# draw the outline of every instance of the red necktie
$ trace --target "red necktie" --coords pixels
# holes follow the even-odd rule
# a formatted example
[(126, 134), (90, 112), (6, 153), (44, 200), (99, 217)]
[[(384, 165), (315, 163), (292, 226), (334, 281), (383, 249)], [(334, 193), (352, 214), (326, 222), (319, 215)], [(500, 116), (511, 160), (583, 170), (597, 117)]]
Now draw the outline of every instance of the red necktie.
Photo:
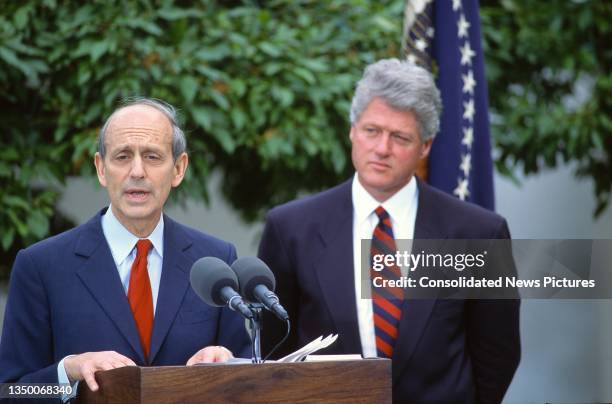
[[(401, 305), (404, 292), (399, 289), (393, 288), (373, 287), (372, 294), (376, 342), (377, 352), (377, 356), (391, 358), (398, 332), (398, 327), (401, 314)], [(375, 254), (390, 254), (395, 255), (397, 249), (393, 234), (392, 226), (389, 214), (380, 206), (374, 210), (380, 221), (373, 231), (371, 250), (371, 261)], [(401, 278), (401, 272), (397, 266), (385, 266), (381, 272), (375, 272), (372, 268), (371, 272), (372, 276), (378, 276), (388, 280)]]
[(145, 360), (148, 360), (149, 350), (154, 318), (151, 286), (147, 269), (148, 265), (147, 258), (148, 253), (152, 245), (151, 241), (145, 239), (137, 241), (137, 255), (131, 269), (130, 280), (128, 292), (128, 299), (139, 333), (141, 343), (145, 356)]

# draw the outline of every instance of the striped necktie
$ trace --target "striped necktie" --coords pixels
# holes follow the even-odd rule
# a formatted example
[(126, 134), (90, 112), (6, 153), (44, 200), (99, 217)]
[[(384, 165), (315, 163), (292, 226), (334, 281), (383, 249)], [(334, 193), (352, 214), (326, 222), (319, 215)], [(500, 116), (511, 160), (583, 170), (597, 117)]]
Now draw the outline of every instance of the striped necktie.
[[(398, 332), (398, 327), (401, 314), (401, 306), (403, 295), (403, 290), (396, 288), (373, 287), (372, 292), (373, 310), (377, 352), (377, 357), (382, 357), (391, 358)], [(395, 255), (397, 249), (393, 233), (391, 221), (389, 215), (382, 206), (378, 206), (375, 211), (379, 221), (373, 232), (370, 257), (372, 263), (376, 254), (390, 254)], [(386, 280), (399, 279), (401, 275), (399, 268), (395, 266), (385, 266), (382, 271), (378, 272), (371, 270), (371, 276), (381, 277)]]

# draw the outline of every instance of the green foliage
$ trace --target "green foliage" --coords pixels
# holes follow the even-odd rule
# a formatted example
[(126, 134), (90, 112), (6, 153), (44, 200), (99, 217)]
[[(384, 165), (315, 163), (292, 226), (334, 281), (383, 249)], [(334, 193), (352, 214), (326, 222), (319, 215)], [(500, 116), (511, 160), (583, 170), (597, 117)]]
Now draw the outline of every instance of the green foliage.
[(575, 163), (577, 175), (592, 177), (597, 199), (596, 215), (600, 214), (609, 203), (612, 189), (612, 51), (608, 43), (612, 35), (612, 2), (593, 0), (578, 1), (558, 0), (541, 2), (525, 0), (506, 0), (502, 1), (480, 1), (491, 109), (493, 113), (492, 132), (501, 154), (496, 167), (502, 172), (511, 172), (514, 167), (521, 166), (526, 174), (536, 172), (543, 167), (553, 167), (563, 163)]
[(404, 1), (332, 0), (328, 1), (288, 0), (258, 1), (176, 2), (167, 0), (111, 1), (26, 0), (0, 3), (0, 122), (2, 134), (0, 165), (2, 211), (0, 221), (3, 250), (46, 236), (57, 195), (51, 189), (70, 175), (92, 175), (97, 132), (120, 98), (137, 95), (161, 98), (180, 108), (187, 131), (191, 162), (186, 183), (179, 189), (179, 200), (187, 195), (207, 199), (206, 183), (212, 169), (223, 172), (223, 192), (247, 219), (254, 219), (270, 206), (295, 197), (299, 191), (313, 191), (344, 179), (350, 170), (348, 155), (348, 107), (352, 90), (365, 65), (379, 58), (399, 55)]

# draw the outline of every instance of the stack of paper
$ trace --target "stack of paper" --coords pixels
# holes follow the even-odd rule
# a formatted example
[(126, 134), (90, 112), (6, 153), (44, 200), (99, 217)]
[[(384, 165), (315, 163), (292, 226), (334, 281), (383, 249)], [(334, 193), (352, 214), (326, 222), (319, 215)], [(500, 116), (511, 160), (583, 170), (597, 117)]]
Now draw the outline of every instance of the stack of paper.
[(338, 336), (337, 334), (331, 334), (324, 338), (321, 336), (314, 340), (309, 343), (300, 349), (276, 361), (277, 362), (282, 362), (286, 363), (293, 362), (301, 362), (309, 355), (320, 350), (329, 346), (335, 342)]

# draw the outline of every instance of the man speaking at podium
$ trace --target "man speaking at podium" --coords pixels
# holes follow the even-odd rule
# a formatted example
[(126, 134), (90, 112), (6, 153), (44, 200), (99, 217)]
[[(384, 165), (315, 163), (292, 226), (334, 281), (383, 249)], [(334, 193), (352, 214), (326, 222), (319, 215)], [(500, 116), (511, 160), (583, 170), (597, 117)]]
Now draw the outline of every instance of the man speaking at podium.
[(136, 99), (118, 109), (108, 118), (101, 131), (95, 165), (100, 184), (107, 189), (111, 204), (86, 223), (60, 235), (47, 239), (19, 252), (12, 271), (0, 349), (0, 382), (47, 383), (65, 383), (85, 380), (92, 390), (98, 389), (93, 372), (131, 365), (189, 365), (199, 362), (226, 361), (234, 354), (238, 356), (249, 355), (249, 339), (240, 316), (226, 308), (215, 308), (205, 305), (190, 287), (189, 271), (194, 261), (204, 256), (215, 256), (230, 264), (237, 258), (234, 245), (179, 224), (161, 212), (171, 190), (182, 182), (188, 165), (185, 136), (177, 123), (174, 108), (158, 100)]
[[(494, 213), (464, 202), (435, 189), (415, 177), (418, 162), (427, 156), (438, 128), (441, 109), (440, 95), (429, 72), (412, 64), (393, 59), (380, 61), (367, 67), (353, 97), (350, 116), (351, 124), (352, 161), (357, 173), (350, 180), (322, 193), (277, 207), (269, 212), (259, 251), (260, 258), (268, 264), (276, 275), (278, 294), (292, 321), (292, 333), (285, 350), (292, 350), (321, 335), (339, 333), (338, 341), (326, 353), (335, 354), (361, 354), (365, 357), (386, 357), (392, 359), (393, 397), (395, 401), (422, 403), (497, 403), (501, 401), (517, 367), (520, 356), (518, 321), (518, 300), (460, 300), (410, 299), (409, 290), (405, 301), (389, 300), (384, 297), (361, 298), (360, 239), (370, 239), (393, 250), (396, 239), (508, 239), (509, 233), (505, 220)], [(285, 325), (270, 319), (263, 329), (264, 352), (281, 339), (285, 331)]]

